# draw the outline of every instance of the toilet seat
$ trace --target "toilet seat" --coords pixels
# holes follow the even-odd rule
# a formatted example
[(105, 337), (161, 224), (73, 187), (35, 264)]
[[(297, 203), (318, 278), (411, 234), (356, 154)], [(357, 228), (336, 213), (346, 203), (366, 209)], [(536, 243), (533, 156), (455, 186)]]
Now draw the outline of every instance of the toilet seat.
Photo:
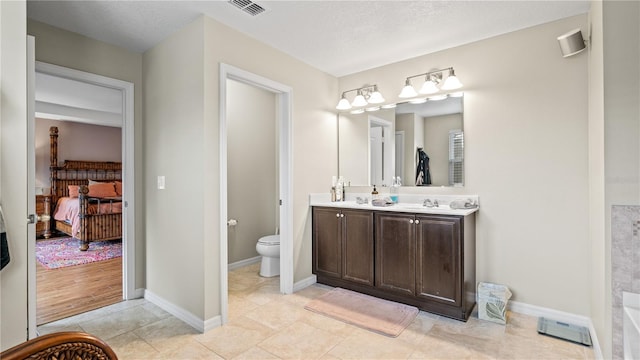
[(265, 236), (260, 238), (258, 241), (259, 244), (268, 245), (278, 245), (280, 244), (280, 240), (279, 235), (268, 235), (270, 236)]

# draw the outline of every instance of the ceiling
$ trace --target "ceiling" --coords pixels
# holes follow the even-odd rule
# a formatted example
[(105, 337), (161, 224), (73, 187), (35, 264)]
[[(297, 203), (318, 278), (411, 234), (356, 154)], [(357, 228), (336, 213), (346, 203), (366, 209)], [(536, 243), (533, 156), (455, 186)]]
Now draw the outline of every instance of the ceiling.
[(202, 14), (206, 15), (325, 72), (338, 77), (533, 26), (571, 16), (586, 13), (589, 9), (589, 0), (553, 1), (549, 0), (469, 1), (273, 1), (254, 0), (267, 11), (255, 16), (250, 15), (225, 0), (196, 1), (46, 1), (27, 0), (27, 12), (29, 18), (141, 53), (151, 48)]

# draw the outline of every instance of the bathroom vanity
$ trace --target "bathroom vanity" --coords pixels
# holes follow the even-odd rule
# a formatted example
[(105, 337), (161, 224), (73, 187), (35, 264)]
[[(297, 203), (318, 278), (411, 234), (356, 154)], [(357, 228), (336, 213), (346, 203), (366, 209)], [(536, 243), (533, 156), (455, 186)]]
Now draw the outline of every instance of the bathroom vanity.
[(423, 310), (460, 320), (466, 321), (475, 304), (476, 291), (475, 260), (475, 209), (455, 210), (443, 206), (442, 209), (424, 207), (419, 204), (394, 205), (387, 207), (375, 207), (369, 204), (357, 204), (353, 201), (330, 203), (312, 202), (312, 228), (313, 254), (312, 267), (319, 283), (345, 288), (374, 296), (415, 306)]

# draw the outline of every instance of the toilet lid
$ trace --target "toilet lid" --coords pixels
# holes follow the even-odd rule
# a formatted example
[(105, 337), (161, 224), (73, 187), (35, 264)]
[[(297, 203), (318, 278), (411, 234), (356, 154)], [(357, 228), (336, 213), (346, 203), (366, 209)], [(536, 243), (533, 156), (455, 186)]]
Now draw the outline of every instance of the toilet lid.
[(280, 242), (279, 235), (268, 235), (270, 236), (265, 236), (260, 238), (258, 241), (259, 243), (263, 244), (272, 245), (276, 245), (280, 244)]

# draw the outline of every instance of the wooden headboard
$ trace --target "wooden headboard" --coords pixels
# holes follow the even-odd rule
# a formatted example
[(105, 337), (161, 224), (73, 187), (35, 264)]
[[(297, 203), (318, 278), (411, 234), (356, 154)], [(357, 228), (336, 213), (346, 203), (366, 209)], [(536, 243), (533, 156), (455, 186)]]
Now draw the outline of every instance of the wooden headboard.
[(53, 125), (50, 129), (50, 173), (52, 204), (56, 204), (58, 198), (68, 196), (68, 185), (88, 185), (88, 180), (103, 181), (122, 181), (122, 166), (121, 162), (110, 162), (88, 161), (66, 160), (60, 167), (58, 164), (57, 154), (58, 150), (58, 128)]

